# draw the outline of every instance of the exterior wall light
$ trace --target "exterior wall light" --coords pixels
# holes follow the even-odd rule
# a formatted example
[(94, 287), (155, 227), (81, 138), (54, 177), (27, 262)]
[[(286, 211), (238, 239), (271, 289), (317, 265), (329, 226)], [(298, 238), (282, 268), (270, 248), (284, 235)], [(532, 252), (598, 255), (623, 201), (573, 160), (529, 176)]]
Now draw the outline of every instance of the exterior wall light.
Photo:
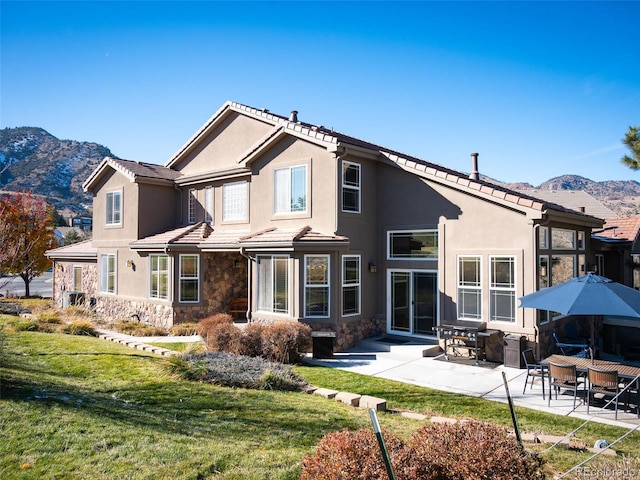
[(369, 262), (368, 267), (369, 271), (372, 273), (376, 273), (377, 271), (377, 267), (373, 262)]

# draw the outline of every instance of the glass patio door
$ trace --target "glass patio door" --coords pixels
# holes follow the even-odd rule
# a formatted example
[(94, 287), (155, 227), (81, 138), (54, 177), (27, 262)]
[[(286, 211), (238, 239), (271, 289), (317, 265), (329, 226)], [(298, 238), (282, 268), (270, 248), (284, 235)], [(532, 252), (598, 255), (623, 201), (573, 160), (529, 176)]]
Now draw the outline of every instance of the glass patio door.
[(389, 333), (399, 334), (429, 336), (436, 334), (435, 327), (437, 323), (438, 297), (437, 272), (422, 271), (390, 270), (388, 280), (388, 289), (390, 296), (388, 318), (388, 327)]

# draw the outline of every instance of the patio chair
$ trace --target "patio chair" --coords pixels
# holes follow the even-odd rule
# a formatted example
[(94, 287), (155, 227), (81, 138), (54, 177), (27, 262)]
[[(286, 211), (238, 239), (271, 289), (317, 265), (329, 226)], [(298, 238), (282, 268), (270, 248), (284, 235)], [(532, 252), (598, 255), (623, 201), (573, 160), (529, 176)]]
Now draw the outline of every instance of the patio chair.
[(588, 343), (569, 343), (561, 341), (558, 336), (556, 332), (552, 332), (552, 333), (556, 346), (562, 355), (569, 356), (575, 356), (581, 358), (588, 358)]
[(557, 398), (559, 389), (572, 390), (574, 395), (573, 406), (575, 411), (578, 391), (579, 386), (584, 382), (584, 379), (578, 376), (577, 373), (576, 366), (567, 364), (557, 364), (550, 361), (548, 374), (549, 380), (549, 391), (548, 406), (549, 406), (554, 389), (556, 394), (556, 400)]
[(601, 370), (593, 368), (588, 368), (588, 383), (587, 406), (587, 414), (589, 414), (589, 407), (591, 402), (591, 398), (597, 394), (602, 395), (605, 399), (608, 397), (612, 397), (615, 405), (615, 417), (617, 420), (618, 414), (618, 408), (620, 388), (618, 372), (614, 370)]
[(529, 348), (522, 352), (522, 356), (527, 370), (527, 374), (524, 383), (523, 394), (525, 393), (527, 384), (529, 377), (531, 377), (531, 382), (530, 389), (532, 389), (535, 378), (540, 378), (542, 381), (542, 389), (543, 399), (545, 399), (544, 374), (544, 367), (536, 362), (534, 354), (533, 349)]

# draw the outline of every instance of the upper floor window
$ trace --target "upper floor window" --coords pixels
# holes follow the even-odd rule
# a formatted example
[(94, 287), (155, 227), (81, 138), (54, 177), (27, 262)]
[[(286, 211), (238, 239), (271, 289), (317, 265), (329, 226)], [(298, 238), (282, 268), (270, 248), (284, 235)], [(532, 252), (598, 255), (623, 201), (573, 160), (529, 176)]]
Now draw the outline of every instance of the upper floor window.
[(303, 213), (307, 211), (307, 165), (296, 166), (278, 169), (274, 170), (274, 214)]
[(123, 192), (119, 191), (106, 192), (106, 225), (121, 225), (121, 220), (122, 193)]
[(360, 193), (361, 189), (361, 179), (360, 172), (361, 168), (359, 164), (343, 161), (342, 164), (342, 212), (350, 212), (359, 213), (361, 208), (361, 197)]
[(116, 293), (116, 254), (100, 254), (100, 291), (104, 293)]
[(559, 228), (552, 228), (552, 232), (551, 239), (552, 249), (557, 250), (569, 250), (576, 249), (576, 231), (572, 230), (565, 229)]
[(490, 321), (515, 322), (516, 302), (515, 267), (515, 257), (511, 256), (492, 256), (490, 259)]
[(205, 217), (204, 221), (210, 224), (213, 220), (214, 211), (213, 208), (213, 187), (207, 186), (205, 189)]
[(191, 188), (188, 193), (188, 224), (192, 224), (196, 222), (196, 201), (197, 203), (196, 190)]
[(169, 298), (169, 259), (168, 255), (150, 255), (150, 298), (159, 299), (163, 299), (165, 300)]
[(179, 269), (180, 274), (179, 277), (179, 294), (180, 302), (199, 302), (199, 255), (188, 254), (184, 254), (179, 257), (180, 264)]
[(538, 233), (538, 240), (539, 248), (542, 249), (548, 249), (549, 247), (549, 228), (544, 226), (543, 226), (539, 228)]
[(258, 276), (257, 280), (258, 284), (258, 309), (265, 312), (289, 314), (289, 278), (288, 274), (289, 264), (289, 257), (285, 255), (261, 255), (257, 257)]
[(463, 319), (480, 320), (482, 316), (482, 289), (481, 260), (481, 256), (459, 256), (458, 261), (458, 318)]
[(305, 317), (327, 317), (329, 313), (329, 255), (305, 255)]
[(359, 255), (346, 255), (342, 257), (343, 264), (342, 275), (342, 312), (343, 316), (360, 314), (360, 306), (361, 300), (360, 288), (361, 264)]
[(438, 234), (437, 230), (421, 230), (417, 231), (390, 231), (388, 235), (388, 259), (404, 259), (433, 260), (438, 258)]
[(222, 215), (223, 221), (238, 221), (247, 220), (247, 187), (248, 183), (245, 180), (240, 182), (227, 183), (223, 185), (223, 201), (223, 211)]

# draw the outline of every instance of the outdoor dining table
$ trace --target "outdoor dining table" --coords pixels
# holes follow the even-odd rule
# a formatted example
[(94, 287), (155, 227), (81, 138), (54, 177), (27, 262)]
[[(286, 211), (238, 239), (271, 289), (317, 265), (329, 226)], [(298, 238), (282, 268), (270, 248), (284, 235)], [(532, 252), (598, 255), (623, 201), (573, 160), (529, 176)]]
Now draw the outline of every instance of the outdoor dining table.
[[(548, 374), (549, 363), (569, 365), (576, 365), (576, 372), (587, 374), (589, 368), (596, 368), (602, 370), (614, 370), (618, 372), (618, 377), (626, 383), (636, 381), (636, 390), (640, 382), (640, 367), (612, 361), (596, 359), (583, 358), (554, 354), (542, 360), (540, 364), (542, 367), (543, 377)], [(638, 406), (639, 412), (640, 417), (640, 406)]]

